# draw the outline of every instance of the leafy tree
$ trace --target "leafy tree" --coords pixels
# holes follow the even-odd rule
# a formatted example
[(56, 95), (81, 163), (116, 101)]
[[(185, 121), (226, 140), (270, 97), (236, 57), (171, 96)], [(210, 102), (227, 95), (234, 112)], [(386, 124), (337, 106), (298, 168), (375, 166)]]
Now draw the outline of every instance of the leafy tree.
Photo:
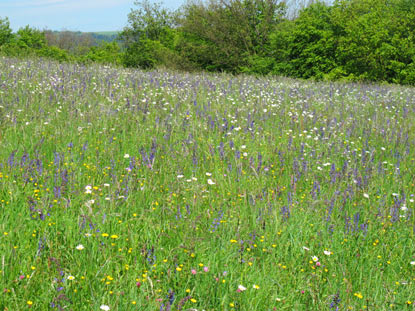
[(339, 43), (337, 54), (338, 63), (348, 74), (356, 79), (365, 80), (397, 82), (415, 82), (408, 76), (415, 58), (415, 38), (414, 34), (415, 24), (415, 2), (406, 0), (344, 0), (337, 1), (333, 9), (333, 19), (343, 26), (344, 31), (339, 37)]
[(290, 60), (290, 47), (293, 39), (292, 34), (295, 26), (295, 22), (293, 20), (285, 19), (278, 25), (270, 35), (270, 43), (269, 52), (270, 56), (273, 60), (273, 67), (271, 68), (271, 72), (276, 75), (282, 75), (287, 76), (292, 75), (292, 68)]
[(12, 40), (13, 36), (9, 21), (7, 17), (3, 19), (1, 17), (0, 20), (0, 46), (4, 45), (4, 44), (8, 43)]
[(33, 28), (27, 25), (27, 26), (18, 30), (16, 38), (17, 38), (16, 42), (18, 46), (18, 47), (22, 48), (31, 49), (40, 49), (45, 46), (46, 46), (46, 40), (44, 32), (41, 31)]
[(315, 2), (300, 12), (298, 17), (295, 21), (295, 26), (292, 31), (291, 38), (289, 41), (289, 57), (291, 70), (291, 74), (296, 77), (322, 79), (324, 75), (329, 73), (336, 68), (336, 57), (337, 39), (335, 29), (331, 17), (331, 7), (321, 2)]
[[(188, 57), (194, 57), (188, 52), (192, 52), (198, 55), (203, 55), (201, 61), (205, 69), (239, 72), (242, 68), (246, 69), (250, 62), (255, 62), (266, 54), (266, 50), (271, 32), (280, 21), (285, 13), (284, 3), (277, 0), (212, 0), (207, 3), (189, 3), (184, 7), (180, 21), (180, 30), (184, 32), (183, 39), (191, 39), (181, 43), (181, 51)], [(204, 50), (210, 50), (206, 55)]]
[(46, 46), (41, 49), (37, 51), (36, 51), (35, 55), (46, 58), (53, 59), (60, 62), (67, 62), (73, 60), (73, 56), (72, 58), (67, 51), (54, 46)]
[(151, 4), (146, 0), (142, 2), (135, 1), (135, 5), (139, 8), (131, 11), (128, 16), (128, 25), (120, 35), (120, 39), (125, 48), (123, 63), (127, 66), (132, 67), (151, 68), (162, 63), (162, 56), (163, 52), (172, 47), (175, 33), (171, 30), (173, 26), (174, 22), (173, 14), (166, 9), (162, 8), (159, 3)]
[(117, 65), (121, 64), (121, 56), (120, 49), (119, 45), (115, 42), (108, 43), (106, 42), (100, 45), (95, 47), (91, 47), (88, 53), (80, 58), (84, 62), (95, 62), (107, 64), (117, 64)]

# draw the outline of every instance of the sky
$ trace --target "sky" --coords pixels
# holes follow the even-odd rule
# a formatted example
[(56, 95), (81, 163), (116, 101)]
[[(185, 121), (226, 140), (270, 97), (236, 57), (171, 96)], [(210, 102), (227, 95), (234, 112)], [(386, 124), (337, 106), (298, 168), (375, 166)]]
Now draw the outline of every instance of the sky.
[[(127, 24), (127, 15), (134, 7), (134, 0), (0, 0), (0, 18), (9, 18), (11, 28), (15, 31), (27, 25), (37, 29), (60, 30), (67, 30), (88, 32), (107, 31), (118, 31), (123, 29)], [(166, 0), (157, 2), (162, 2), (165, 8), (175, 9), (184, 4), (185, 0)]]

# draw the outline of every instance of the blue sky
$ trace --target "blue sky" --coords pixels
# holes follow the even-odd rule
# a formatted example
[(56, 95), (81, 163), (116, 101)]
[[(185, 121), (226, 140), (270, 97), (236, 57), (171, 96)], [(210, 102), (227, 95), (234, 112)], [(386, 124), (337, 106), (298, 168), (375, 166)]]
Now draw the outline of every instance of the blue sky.
[[(91, 31), (114, 31), (121, 30), (127, 23), (127, 15), (134, 6), (134, 0), (0, 0), (0, 18), (9, 17), (10, 24), (14, 31), (27, 25), (40, 29), (58, 30)], [(162, 1), (165, 7), (174, 9), (183, 4), (186, 0), (166, 0)]]

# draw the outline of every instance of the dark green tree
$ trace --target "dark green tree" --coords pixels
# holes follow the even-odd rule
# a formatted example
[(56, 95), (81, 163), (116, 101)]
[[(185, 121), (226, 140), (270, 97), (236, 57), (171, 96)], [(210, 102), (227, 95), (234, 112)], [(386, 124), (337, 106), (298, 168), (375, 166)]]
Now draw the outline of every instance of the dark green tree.
[(339, 42), (336, 55), (340, 67), (352, 78), (361, 80), (384, 81), (400, 83), (414, 83), (413, 74), (415, 55), (415, 2), (406, 0), (344, 0), (336, 2), (333, 11), (333, 19), (343, 27), (343, 31), (338, 37)]
[(190, 58), (197, 64), (200, 55), (200, 62), (206, 70), (222, 70), (234, 72), (245, 71), (254, 63), (261, 63), (259, 68), (263, 67), (264, 59), (267, 55), (267, 48), (272, 30), (282, 19), (285, 13), (285, 4), (277, 0), (212, 0), (208, 2), (190, 2), (183, 9), (180, 22), (180, 30), (184, 33), (180, 48), (185, 57)]
[(332, 7), (321, 2), (316, 2), (307, 7), (300, 12), (298, 17), (295, 21), (295, 25), (292, 30), (288, 43), (289, 58), (291, 75), (302, 78), (311, 78), (322, 79), (324, 75), (329, 73), (336, 68), (336, 56), (337, 42), (336, 29), (333, 24), (331, 13)]

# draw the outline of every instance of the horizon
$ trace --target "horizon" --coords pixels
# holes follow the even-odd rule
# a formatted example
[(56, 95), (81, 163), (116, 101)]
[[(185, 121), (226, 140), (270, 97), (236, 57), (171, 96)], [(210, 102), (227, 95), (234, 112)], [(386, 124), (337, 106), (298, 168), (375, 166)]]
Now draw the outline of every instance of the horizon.
[[(0, 4), (0, 18), (8, 18), (10, 22), (10, 26), (14, 32), (28, 25), (36, 29), (58, 31), (69, 30), (67, 31), (94, 32), (120, 31), (128, 24), (128, 13), (135, 7), (134, 0), (36, 0), (32, 1), (28, 0), (3, 0)], [(161, 2), (163, 6), (170, 9), (178, 9), (186, 0), (170, 0)], [(151, 0), (151, 3), (160, 2)]]

